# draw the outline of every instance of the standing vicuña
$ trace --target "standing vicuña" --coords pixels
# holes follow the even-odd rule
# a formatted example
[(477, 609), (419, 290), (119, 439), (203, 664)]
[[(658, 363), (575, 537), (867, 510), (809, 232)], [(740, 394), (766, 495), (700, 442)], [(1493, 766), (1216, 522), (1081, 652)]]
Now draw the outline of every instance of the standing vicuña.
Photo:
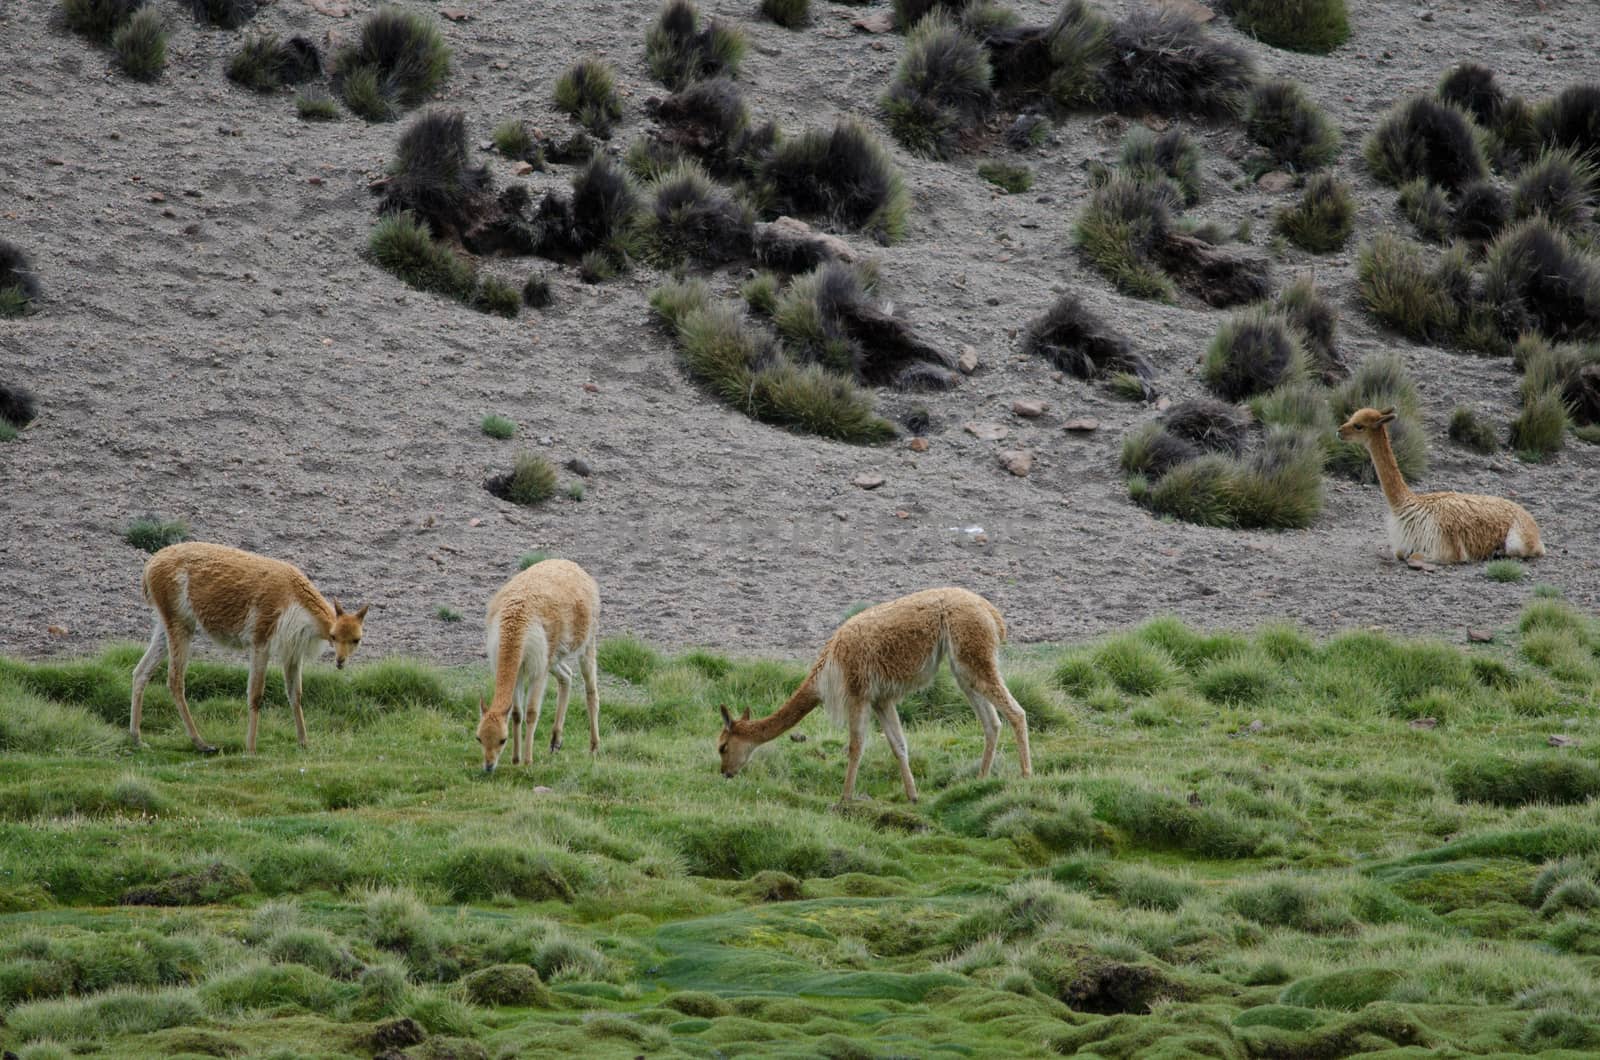
[(203, 740), (191, 716), (185, 696), (185, 674), (191, 642), (197, 629), (220, 645), (249, 651), (247, 752), (254, 754), (266, 671), (271, 655), (280, 659), (301, 748), (306, 748), (306, 731), (301, 705), (301, 671), (303, 662), (318, 655), (326, 643), (334, 646), (337, 666), (341, 669), (360, 643), (367, 605), (352, 614), (322, 596), (305, 574), (291, 564), (220, 545), (187, 541), (167, 547), (150, 557), (141, 580), (144, 598), (155, 609), (156, 619), (148, 648), (133, 673), (130, 731), (135, 744), (139, 744), (144, 690), (165, 650), (169, 656), (168, 684), (185, 728), (196, 749), (209, 754), (217, 750)]
[[(581, 657), (592, 754), (598, 749), (598, 700), (596, 628), (600, 603), (597, 583), (578, 565), (568, 560), (550, 559), (539, 562), (510, 579), (489, 602), (487, 618), (487, 650), (493, 672), (493, 700), (486, 709), (481, 701), (477, 737), (483, 748), (485, 773), (493, 771), (510, 736), (514, 763), (531, 762), (533, 732), (537, 725), (548, 676), (554, 672), (558, 690), (550, 752), (560, 749), (572, 679), (571, 664)], [(531, 701), (533, 712), (531, 722), (526, 714)]]
[(1534, 518), (1518, 504), (1501, 498), (1452, 492), (1413, 493), (1403, 478), (1388, 438), (1386, 425), (1396, 418), (1393, 407), (1380, 410), (1360, 408), (1338, 429), (1340, 438), (1362, 444), (1368, 449), (1390, 509), (1386, 525), (1391, 546), (1398, 559), (1416, 556), (1433, 563), (1452, 563), (1487, 560), (1495, 556), (1538, 557), (1546, 553)]
[(792, 728), (819, 704), (825, 704), (831, 719), (848, 727), (848, 760), (842, 801), (852, 800), (861, 755), (868, 735), (870, 707), (897, 759), (908, 800), (915, 803), (918, 797), (896, 704), (906, 695), (932, 684), (941, 660), (948, 655), (955, 680), (973, 708), (984, 731), (985, 746), (979, 769), (980, 777), (989, 775), (997, 744), (1000, 714), (1004, 715), (1015, 733), (1022, 775), (1031, 776), (1031, 754), (1025, 713), (1008, 691), (998, 668), (998, 650), (1007, 635), (1000, 612), (983, 597), (957, 587), (922, 591), (865, 610), (847, 620), (826, 643), (802, 685), (777, 712), (754, 721), (747, 708), (737, 720), (722, 706), (724, 726), (717, 743), (724, 777), (737, 775), (756, 748)]

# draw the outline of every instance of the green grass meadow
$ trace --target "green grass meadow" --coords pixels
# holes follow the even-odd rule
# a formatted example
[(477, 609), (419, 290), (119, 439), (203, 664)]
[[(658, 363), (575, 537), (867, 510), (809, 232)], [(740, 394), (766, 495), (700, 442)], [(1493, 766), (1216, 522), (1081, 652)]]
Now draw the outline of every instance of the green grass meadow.
[(126, 742), (131, 645), (78, 661), (0, 661), (0, 1047), (23, 1057), (366, 1057), (399, 1047), (413, 1058), (557, 1056), (1317, 1057), (1536, 1053), (1592, 1057), (1600, 1044), (1600, 623), (1535, 590), (1519, 623), (1472, 647), (1353, 630), (1320, 642), (1286, 625), (1246, 635), (1196, 631), (1168, 618), (1086, 645), (1009, 648), (1004, 672), (1031, 719), (1036, 776), (1021, 780), (1008, 733), (991, 779), (975, 777), (981, 731), (948, 677), (902, 706), (924, 802), (907, 805), (887, 745), (875, 736), (860, 777), (868, 799), (839, 809), (845, 741), (819, 711), (730, 782), (716, 770), (717, 704), (771, 711), (803, 676), (805, 662), (659, 653), (634, 640), (609, 640), (602, 651), (601, 751), (587, 755), (580, 692), (562, 752), (548, 753), (553, 693), (535, 739), (535, 763), (484, 776), (473, 729), (486, 670), (374, 659), (306, 674), (310, 751), (297, 750), (278, 671), (272, 671), (258, 757), (244, 757), (244, 668), (207, 662), (190, 667), (190, 702), (216, 757), (192, 753), (159, 676), (146, 701), (143, 751)]

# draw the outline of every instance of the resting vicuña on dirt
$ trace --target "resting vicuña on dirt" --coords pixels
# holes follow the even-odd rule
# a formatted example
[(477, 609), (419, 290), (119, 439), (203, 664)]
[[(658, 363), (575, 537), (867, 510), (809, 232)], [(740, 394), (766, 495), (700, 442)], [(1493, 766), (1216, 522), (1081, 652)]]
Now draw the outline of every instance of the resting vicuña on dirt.
[[(480, 720), (477, 730), (486, 773), (494, 770), (510, 736), (514, 764), (531, 761), (533, 731), (537, 726), (548, 676), (554, 672), (559, 690), (549, 750), (560, 749), (572, 678), (571, 663), (581, 659), (592, 754), (598, 749), (598, 701), (596, 628), (600, 603), (597, 582), (577, 564), (566, 560), (546, 559), (513, 576), (490, 600), (487, 617), (487, 651), (491, 664), (494, 687), (492, 702), (486, 708), (480, 699)], [(531, 720), (526, 716), (530, 701), (533, 713)]]
[(1514, 557), (1537, 557), (1545, 554), (1537, 523), (1522, 506), (1501, 498), (1452, 492), (1413, 493), (1404, 480), (1389, 441), (1386, 426), (1396, 418), (1394, 409), (1363, 408), (1355, 411), (1339, 429), (1341, 439), (1361, 443), (1368, 449), (1390, 509), (1387, 524), (1389, 540), (1397, 558), (1405, 559), (1416, 556), (1433, 563), (1454, 563), (1486, 560), (1498, 555)]
[(731, 778), (741, 770), (757, 747), (785, 733), (820, 704), (825, 705), (831, 719), (848, 727), (848, 760), (842, 801), (852, 800), (861, 756), (868, 733), (870, 707), (898, 761), (908, 800), (918, 799), (896, 703), (908, 694), (926, 687), (934, 680), (941, 660), (948, 656), (954, 678), (972, 706), (984, 731), (985, 747), (979, 770), (980, 776), (989, 775), (996, 748), (1001, 714), (1005, 716), (1016, 736), (1022, 776), (1031, 776), (1031, 758), (1026, 717), (1000, 676), (997, 654), (1007, 632), (999, 611), (981, 596), (956, 587), (922, 591), (867, 609), (845, 621), (824, 646), (804, 682), (781, 708), (768, 717), (752, 720), (748, 708), (737, 720), (722, 706), (724, 726), (717, 742), (723, 776)]
[(279, 657), (301, 747), (307, 744), (301, 701), (302, 662), (318, 655), (326, 643), (334, 646), (337, 667), (342, 668), (361, 641), (367, 605), (350, 614), (322, 595), (302, 571), (288, 563), (217, 544), (186, 542), (160, 549), (146, 564), (142, 581), (143, 595), (157, 613), (150, 643), (133, 674), (130, 731), (134, 743), (139, 744), (144, 690), (165, 650), (169, 656), (168, 686), (192, 743), (204, 754), (217, 750), (202, 739), (186, 703), (184, 680), (191, 641), (197, 629), (219, 644), (249, 651), (247, 752), (254, 754), (266, 672), (271, 655)]

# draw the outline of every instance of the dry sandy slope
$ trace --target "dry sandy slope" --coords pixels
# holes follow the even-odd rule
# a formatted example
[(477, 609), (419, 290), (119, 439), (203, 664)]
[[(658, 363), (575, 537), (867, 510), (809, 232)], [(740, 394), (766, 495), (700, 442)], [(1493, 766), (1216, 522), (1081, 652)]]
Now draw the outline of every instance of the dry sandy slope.
[[(1068, 120), (1036, 158), (1036, 190), (1019, 198), (993, 195), (972, 168), (900, 157), (916, 202), (908, 238), (881, 252), (886, 294), (939, 343), (977, 346), (985, 367), (960, 390), (928, 398), (938, 430), (928, 453), (840, 445), (766, 428), (713, 404), (686, 381), (644, 304), (659, 276), (646, 269), (596, 289), (560, 275), (555, 309), (508, 322), (409, 290), (359, 257), (374, 210), (364, 186), (387, 162), (398, 126), (298, 123), (289, 97), (265, 99), (229, 85), (221, 69), (238, 36), (194, 27), (164, 0), (175, 27), (168, 73), (151, 87), (108, 73), (107, 56), (53, 26), (43, 1), (0, 6), (1, 234), (33, 252), (49, 297), (39, 316), (0, 324), (0, 373), (37, 391), (44, 415), (20, 443), (0, 447), (0, 651), (40, 655), (146, 632), (136, 581), (144, 556), (119, 538), (129, 518), (149, 511), (188, 519), (198, 536), (290, 558), (343, 600), (373, 602), (367, 651), (460, 660), (480, 653), (482, 604), (526, 549), (544, 548), (583, 562), (603, 584), (606, 630), (736, 651), (809, 651), (851, 605), (941, 583), (961, 583), (995, 599), (1020, 641), (1082, 637), (1169, 610), (1198, 621), (1240, 626), (1286, 617), (1319, 628), (1364, 624), (1449, 633), (1508, 620), (1528, 590), (1489, 583), (1475, 567), (1417, 575), (1383, 559), (1382, 498), (1374, 487), (1335, 486), (1317, 526), (1303, 533), (1234, 533), (1156, 521), (1129, 503), (1115, 464), (1124, 431), (1153, 414), (1018, 357), (1012, 332), (1067, 287), (1079, 290), (1155, 359), (1164, 393), (1196, 394), (1195, 359), (1225, 314), (1193, 304), (1163, 307), (1119, 297), (1075, 259), (1066, 231), (1086, 191), (1085, 160), (1113, 157), (1119, 137), (1089, 115)], [(1534, 97), (1590, 75), (1600, 9), (1589, 2), (1430, 4), (1431, 23), (1412, 4), (1355, 1), (1356, 37), (1334, 57), (1308, 58), (1251, 45), (1264, 70), (1302, 78), (1349, 134), (1339, 168), (1359, 189), (1363, 233), (1399, 224), (1392, 191), (1377, 187), (1359, 166), (1359, 138), (1390, 103), (1465, 56), (1491, 61), (1513, 89)], [(1590, 608), (1600, 595), (1596, 556), (1600, 449), (1578, 445), (1545, 467), (1466, 455), (1443, 440), (1449, 409), (1463, 400), (1509, 419), (1515, 378), (1508, 365), (1412, 345), (1376, 329), (1354, 303), (1353, 252), (1315, 258), (1291, 251), (1277, 262), (1276, 283), (1308, 267), (1344, 309), (1343, 346), (1352, 360), (1398, 348), (1422, 381), (1435, 464), (1423, 486), (1499, 492), (1522, 499), (1541, 520), (1553, 551), (1534, 574)], [(570, 59), (592, 50), (617, 63), (630, 100), (619, 148), (644, 128), (642, 38), (654, 1), (550, 4), (454, 0), (473, 20), (442, 23), (457, 67), (441, 102), (466, 110), (475, 140), (508, 115), (563, 129), (548, 100), (553, 79)], [(701, 8), (742, 24), (753, 44), (742, 79), (754, 110), (791, 128), (849, 112), (871, 116), (904, 40), (851, 32), (855, 8), (818, 2), (816, 24), (796, 34), (754, 19), (755, 0), (713, 0)], [(595, 466), (585, 499), (528, 512), (496, 502), (480, 486), (517, 448), (482, 436), (476, 421), (491, 410), (514, 416), (526, 441), (560, 462), (579, 455)], [(1197, 128), (1207, 148), (1209, 197), (1195, 215), (1253, 220), (1257, 245), (1267, 243), (1270, 211), (1293, 196), (1231, 191), (1246, 145), (1235, 128)], [(300, 0), (277, 0), (256, 21), (281, 33), (350, 32)], [(1036, 449), (1040, 462), (1026, 480), (1000, 470), (994, 452), (1012, 444)], [(1006, 443), (977, 442), (960, 429), (975, 418), (1011, 423)], [(1043, 422), (1012, 421), (1009, 403), (1022, 396), (1052, 403)], [(1100, 417), (1097, 435), (1065, 436), (1062, 418)], [(867, 469), (889, 480), (872, 494), (849, 485)], [(533, 262), (502, 262), (494, 270), (518, 281)], [(967, 545), (964, 526), (984, 526), (990, 545)], [(466, 613), (457, 625), (433, 617), (440, 604)], [(1028, 16), (1044, 20), (1052, 5), (1024, 3)], [(568, 177), (536, 174), (536, 191)]]

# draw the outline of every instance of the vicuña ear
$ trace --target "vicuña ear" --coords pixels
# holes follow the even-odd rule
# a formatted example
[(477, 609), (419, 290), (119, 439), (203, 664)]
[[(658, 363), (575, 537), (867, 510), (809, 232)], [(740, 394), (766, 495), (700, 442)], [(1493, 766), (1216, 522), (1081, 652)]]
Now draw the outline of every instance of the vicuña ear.
[(743, 711), (740, 721), (749, 721), (751, 718), (751, 710), (747, 707)]
[(367, 614), (370, 606), (370, 604), (365, 604), (355, 613), (355, 617), (359, 620), (363, 620)]
[(334, 597), (331, 601), (336, 617), (342, 616), (344, 612), (338, 600)]
[(731, 729), (733, 726), (733, 719), (725, 704), (720, 704), (719, 709), (726, 729)]
[(1398, 417), (1392, 409), (1384, 411), (1380, 416), (1378, 423), (1383, 426), (1393, 421)]
[(1384, 416), (1389, 418), (1393, 418), (1396, 411), (1395, 407), (1392, 406), (1379, 410), (1381, 416)]
[(480, 695), (479, 711), (481, 720), (486, 714), (486, 705), (482, 696)]

